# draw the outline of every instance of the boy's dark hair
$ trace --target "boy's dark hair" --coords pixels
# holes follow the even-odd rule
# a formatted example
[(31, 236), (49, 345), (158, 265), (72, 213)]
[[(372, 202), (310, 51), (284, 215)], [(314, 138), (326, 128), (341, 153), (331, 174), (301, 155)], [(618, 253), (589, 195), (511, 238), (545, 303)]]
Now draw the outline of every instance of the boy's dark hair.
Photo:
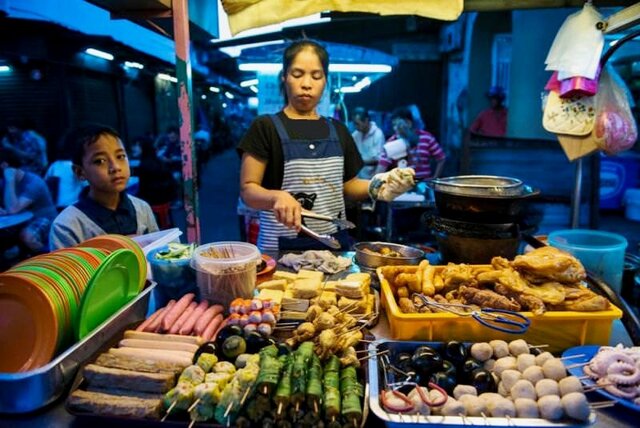
[(405, 107), (399, 107), (394, 110), (391, 115), (391, 119), (392, 121), (397, 118), (398, 118), (411, 121), (413, 124), (415, 121), (413, 115), (409, 109)]
[(64, 142), (64, 146), (71, 157), (72, 164), (81, 166), (86, 147), (96, 142), (102, 135), (109, 135), (115, 138), (120, 139), (118, 132), (109, 126), (98, 124), (86, 124), (73, 129), (66, 134)]
[(298, 53), (306, 48), (310, 47), (318, 57), (323, 69), (325, 75), (328, 79), (329, 67), (329, 55), (325, 47), (313, 40), (309, 39), (300, 39), (290, 43), (283, 52), (282, 61), (282, 66), (280, 84), (281, 93), (283, 94), (285, 105), (288, 104), (288, 100), (284, 84), (284, 76), (286, 76), (287, 72)]
[(362, 120), (366, 119), (370, 119), (369, 115), (368, 110), (362, 107), (356, 107), (353, 112), (353, 116), (352, 117), (354, 120), (359, 117)]
[(19, 168), (23, 166), (23, 160), (14, 152), (10, 150), (0, 149), (0, 164), (5, 163), (12, 168)]

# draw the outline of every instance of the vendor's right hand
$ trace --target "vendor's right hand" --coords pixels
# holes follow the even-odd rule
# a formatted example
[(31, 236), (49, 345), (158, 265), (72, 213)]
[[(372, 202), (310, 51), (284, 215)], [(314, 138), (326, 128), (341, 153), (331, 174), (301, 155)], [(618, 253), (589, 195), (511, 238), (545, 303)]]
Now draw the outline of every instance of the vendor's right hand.
[(290, 228), (294, 228), (296, 231), (300, 231), (301, 221), (301, 205), (291, 194), (285, 191), (277, 191), (272, 210), (274, 213), (277, 221)]

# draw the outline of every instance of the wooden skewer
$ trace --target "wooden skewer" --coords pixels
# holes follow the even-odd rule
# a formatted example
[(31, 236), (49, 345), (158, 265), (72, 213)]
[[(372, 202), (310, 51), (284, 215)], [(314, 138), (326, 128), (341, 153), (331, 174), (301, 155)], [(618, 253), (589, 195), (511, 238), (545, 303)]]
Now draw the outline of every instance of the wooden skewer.
[(226, 418), (229, 414), (233, 406), (234, 402), (232, 401), (231, 401), (228, 406), (223, 416), (224, 417)]
[(318, 414), (319, 410), (318, 408), (318, 404), (317, 400), (314, 399), (313, 401), (314, 413), (314, 414)]
[(577, 358), (581, 358), (586, 356), (586, 354), (576, 354), (571, 356), (561, 357), (560, 360), (568, 360)]
[(528, 345), (529, 350), (530, 349), (534, 349), (545, 348), (549, 347), (549, 344), (543, 344), (539, 345)]
[(176, 401), (173, 401), (169, 408), (167, 410), (164, 416), (162, 417), (161, 422), (164, 422), (177, 403), (177, 399)]
[(363, 357), (358, 358), (358, 361), (362, 361), (371, 358), (376, 357), (380, 355), (383, 355), (390, 352), (389, 350), (385, 350), (372, 355), (367, 355)]
[(188, 428), (191, 428), (195, 425), (196, 421), (195, 419), (191, 419), (190, 424), (189, 422)]
[(196, 399), (192, 405), (188, 408), (188, 412), (191, 412), (197, 405), (200, 401), (200, 398), (199, 398), (197, 399)]
[(277, 413), (275, 413), (279, 416), (281, 414), (283, 406), (283, 402), (281, 400), (278, 404)]
[(579, 363), (568, 365), (567, 364), (566, 369), (571, 369), (585, 366), (590, 364), (590, 362), (586, 362), (584, 363)]
[(360, 342), (367, 343), (375, 343), (375, 340), (371, 341), (373, 340), (369, 340), (361, 339)]
[(603, 388), (607, 386), (614, 385), (611, 383), (604, 383), (600, 384), (596, 384), (587, 386), (586, 385), (583, 389), (584, 392), (590, 392)]
[(593, 409), (599, 409), (603, 408), (612, 407), (618, 402), (614, 401), (604, 401), (602, 402), (592, 403), (588, 406)]
[(298, 400), (295, 404), (295, 408), (294, 406), (296, 416), (299, 411), (300, 403)]

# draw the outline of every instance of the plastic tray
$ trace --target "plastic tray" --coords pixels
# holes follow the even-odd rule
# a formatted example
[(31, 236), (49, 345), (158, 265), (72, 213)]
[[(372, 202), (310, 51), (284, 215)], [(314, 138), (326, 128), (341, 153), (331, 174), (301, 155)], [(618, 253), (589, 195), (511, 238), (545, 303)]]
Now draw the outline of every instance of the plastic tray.
[[(576, 421), (566, 420), (559, 422), (554, 422), (538, 418), (457, 417), (451, 416), (434, 416), (400, 415), (386, 412), (381, 406), (379, 398), (380, 392), (384, 386), (377, 358), (373, 357), (368, 359), (368, 378), (370, 389), (370, 395), (369, 406), (372, 412), (389, 427), (408, 428), (417, 428), (422, 427), (426, 424), (436, 424), (449, 427), (454, 426), (490, 426), (533, 427), (578, 427), (592, 425), (595, 421), (595, 413), (592, 412), (589, 423), (580, 423)], [(444, 345), (440, 342), (404, 342), (388, 340), (378, 340), (368, 345), (369, 355), (375, 355), (381, 351), (389, 349), (392, 355), (401, 352), (413, 350), (420, 345), (428, 345), (437, 349)], [(460, 339), (453, 335), (449, 336)]]
[(10, 414), (27, 413), (41, 408), (57, 399), (70, 385), (79, 366), (89, 358), (111, 337), (125, 326), (145, 318), (151, 292), (155, 287), (155, 283), (149, 282), (142, 292), (105, 321), (90, 334), (58, 356), (46, 365), (31, 371), (19, 373), (0, 373), (0, 413)]
[[(461, 317), (454, 314), (444, 313), (410, 314), (401, 312), (393, 295), (390, 284), (384, 276), (384, 267), (376, 269), (381, 284), (382, 300), (389, 321), (391, 338), (401, 340), (446, 341), (453, 337), (457, 340), (474, 342), (501, 339), (508, 341), (518, 338), (525, 339), (528, 343), (550, 345), (545, 349), (555, 354), (570, 347), (587, 344), (608, 345), (613, 321), (622, 317), (622, 311), (612, 304), (609, 310), (596, 312), (550, 311), (536, 317), (532, 312), (521, 312), (531, 319), (531, 325), (525, 334), (519, 335), (500, 332), (483, 326), (470, 317)], [(417, 270), (417, 266), (405, 266), (405, 271), (411, 273)], [(443, 265), (435, 269), (444, 269)]]

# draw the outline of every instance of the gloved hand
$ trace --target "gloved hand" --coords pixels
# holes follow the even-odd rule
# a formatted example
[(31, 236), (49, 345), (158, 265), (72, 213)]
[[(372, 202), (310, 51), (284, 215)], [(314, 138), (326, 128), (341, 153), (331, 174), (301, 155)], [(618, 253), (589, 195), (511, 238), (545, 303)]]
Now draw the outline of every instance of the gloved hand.
[(411, 168), (395, 168), (390, 171), (374, 175), (370, 181), (368, 190), (371, 199), (389, 202), (404, 193), (410, 190), (415, 184), (415, 171)]

